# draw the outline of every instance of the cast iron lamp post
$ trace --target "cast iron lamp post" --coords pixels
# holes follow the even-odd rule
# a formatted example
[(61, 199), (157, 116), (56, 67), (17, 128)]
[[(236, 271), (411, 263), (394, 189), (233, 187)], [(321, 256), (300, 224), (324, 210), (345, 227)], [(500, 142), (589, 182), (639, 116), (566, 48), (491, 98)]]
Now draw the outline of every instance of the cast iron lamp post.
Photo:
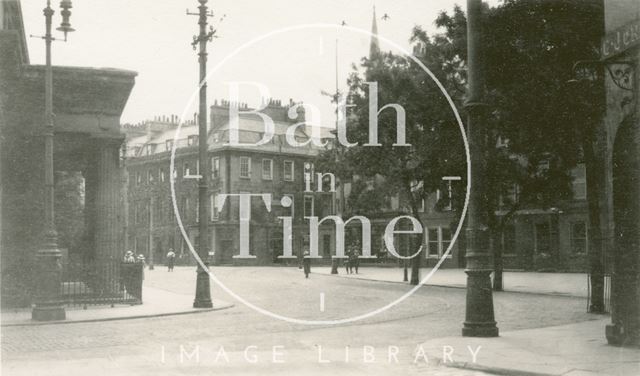
[(206, 44), (215, 36), (215, 31), (211, 27), (207, 33), (207, 18), (212, 17), (213, 13), (208, 11), (206, 4), (208, 0), (198, 0), (200, 4), (198, 13), (187, 12), (188, 15), (198, 15), (200, 31), (198, 36), (193, 37), (192, 45), (194, 49), (199, 46), (199, 70), (200, 74), (199, 85), (199, 111), (198, 116), (199, 134), (198, 138), (199, 164), (200, 169), (198, 183), (199, 203), (198, 212), (199, 224), (198, 255), (206, 267), (204, 268), (198, 264), (197, 269), (197, 279), (195, 299), (193, 304), (193, 308), (208, 308), (212, 307), (210, 291), (210, 282), (208, 272), (208, 205), (208, 193), (207, 174), (209, 170), (207, 154), (207, 130), (206, 67), (207, 57)]
[(482, 0), (467, 0), (468, 70), (468, 99), (465, 105), (468, 113), (467, 132), (471, 161), (471, 182), (472, 186), (469, 198), (467, 220), (466, 267), (467, 281), (466, 312), (462, 335), (469, 337), (498, 337), (498, 329), (495, 322), (490, 274), (493, 270), (493, 262), (489, 247), (489, 232), (487, 223), (485, 186), (483, 181), (485, 164), (483, 159), (486, 146), (485, 124), (482, 124), (486, 105), (483, 101), (485, 87), (482, 69), (481, 38), (481, 20)]
[[(53, 163), (54, 141), (54, 124), (52, 82), (51, 45), (54, 40), (51, 33), (53, 11), (48, 0), (47, 6), (44, 10), (46, 29), (45, 35), (41, 38), (45, 40), (46, 48), (45, 87), (45, 123), (43, 134), (45, 150), (44, 161), (44, 216), (45, 224), (41, 247), (38, 251), (36, 259), (38, 275), (35, 305), (32, 311), (32, 319), (39, 321), (62, 320), (66, 318), (65, 310), (60, 297), (61, 260), (61, 253), (58, 247), (58, 235), (55, 228), (54, 199), (54, 167)], [(69, 22), (72, 5), (70, 0), (63, 0), (60, 4), (63, 20), (58, 30), (63, 32), (65, 42), (68, 32), (74, 31)]]

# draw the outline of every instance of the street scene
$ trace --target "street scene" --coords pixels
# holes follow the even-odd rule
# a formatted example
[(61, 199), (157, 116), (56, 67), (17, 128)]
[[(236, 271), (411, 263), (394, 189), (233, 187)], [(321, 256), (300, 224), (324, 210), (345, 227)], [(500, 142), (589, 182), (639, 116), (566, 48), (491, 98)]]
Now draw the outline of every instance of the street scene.
[(224, 0), (50, 1), (0, 0), (0, 327), (1, 373), (8, 375), (281, 375), (293, 373), (304, 375), (636, 375), (640, 373), (640, 81), (636, 72), (640, 55), (640, 0), (530, 0), (338, 1), (276, 0), (250, 3)]

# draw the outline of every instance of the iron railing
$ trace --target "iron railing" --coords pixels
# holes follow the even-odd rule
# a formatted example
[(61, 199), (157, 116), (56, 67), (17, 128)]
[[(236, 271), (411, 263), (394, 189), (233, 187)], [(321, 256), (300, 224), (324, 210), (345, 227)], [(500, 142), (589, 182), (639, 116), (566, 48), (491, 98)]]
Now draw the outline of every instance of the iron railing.
[(123, 263), (118, 260), (101, 260), (88, 262), (70, 261), (64, 264), (62, 269), (61, 290), (61, 297), (67, 305), (78, 306), (99, 305), (132, 304), (142, 304), (143, 263)]

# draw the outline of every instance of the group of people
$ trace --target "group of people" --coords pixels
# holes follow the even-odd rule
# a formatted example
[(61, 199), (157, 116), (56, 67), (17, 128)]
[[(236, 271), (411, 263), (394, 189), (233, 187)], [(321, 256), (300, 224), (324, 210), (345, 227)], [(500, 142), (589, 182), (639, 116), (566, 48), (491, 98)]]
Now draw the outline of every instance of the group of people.
[(358, 274), (359, 262), (360, 253), (358, 244), (349, 245), (345, 251), (345, 256), (347, 256), (345, 263), (345, 268), (348, 274), (352, 274), (355, 268), (355, 274)]
[(140, 254), (136, 257), (133, 251), (126, 251), (125, 254), (123, 258), (123, 262), (126, 263), (141, 263), (146, 266), (146, 261), (144, 255)]
[[(133, 251), (126, 251), (123, 260), (124, 263), (142, 263), (145, 268), (146, 266), (146, 260), (144, 255), (140, 254), (136, 257)], [(174, 269), (176, 254), (173, 249), (170, 249), (166, 256), (166, 263), (169, 272), (172, 272)]]
[[(359, 248), (360, 248), (358, 243), (354, 243), (347, 247), (345, 254), (346, 258), (344, 262), (345, 269), (348, 274), (353, 274), (355, 269), (355, 274), (358, 274), (360, 253)], [(304, 271), (305, 278), (309, 278), (310, 270), (310, 263), (311, 261), (309, 248), (305, 247), (303, 252), (302, 263), (302, 267)]]

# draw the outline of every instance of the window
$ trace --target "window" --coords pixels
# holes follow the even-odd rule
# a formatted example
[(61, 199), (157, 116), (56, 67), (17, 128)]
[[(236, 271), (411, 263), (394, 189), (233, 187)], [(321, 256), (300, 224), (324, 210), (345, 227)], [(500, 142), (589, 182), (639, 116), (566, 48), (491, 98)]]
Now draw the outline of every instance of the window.
[(439, 243), (438, 228), (432, 228), (428, 229), (428, 242), (427, 244), (428, 248), (427, 252), (427, 256), (436, 257), (438, 256), (439, 252), (439, 246), (438, 248)]
[(165, 145), (167, 151), (171, 151), (173, 147), (173, 140), (166, 140)]
[(502, 208), (507, 205), (512, 206), (510, 205), (516, 204), (519, 200), (520, 189), (519, 185), (515, 183), (504, 189), (502, 193), (499, 197), (499, 204)]
[(249, 157), (240, 157), (240, 177), (243, 178), (250, 178), (251, 166), (251, 162)]
[[(427, 257), (436, 258), (442, 257), (447, 250), (451, 243), (452, 234), (450, 228), (446, 227), (437, 227), (428, 229), (427, 236), (428, 236), (427, 243)], [(450, 253), (447, 257), (451, 257)]]
[(504, 227), (502, 234), (502, 254), (515, 254), (516, 252), (515, 229), (515, 225), (508, 225)]
[[(447, 180), (446, 183), (446, 198), (445, 196), (446, 202), (444, 206), (443, 205), (443, 210), (445, 211), (449, 211), (453, 210), (452, 199), (453, 194), (452, 185), (452, 180)], [(449, 229), (446, 230), (449, 231)]]
[(192, 136), (188, 136), (187, 143), (188, 146), (194, 146), (198, 144), (198, 136), (196, 135), (190, 135)]
[(219, 178), (220, 174), (220, 159), (217, 157), (212, 157), (211, 160), (211, 173), (212, 179), (214, 179)]
[(211, 221), (215, 221), (219, 219), (219, 214), (217, 204), (216, 202), (217, 198), (217, 194), (211, 194), (210, 197), (210, 219)]
[(148, 170), (147, 173), (147, 180), (149, 183), (153, 183), (155, 179), (154, 175), (152, 170)]
[(164, 170), (160, 168), (158, 171), (158, 175), (160, 182), (165, 182), (165, 172)]
[(153, 202), (153, 213), (154, 223), (161, 223), (162, 219), (164, 215), (161, 198), (157, 197), (156, 197)]
[(189, 201), (188, 197), (182, 197), (181, 202), (180, 208), (180, 213), (182, 217), (183, 222), (184, 221), (188, 219), (188, 215)]
[(587, 245), (588, 241), (587, 236), (587, 227), (585, 222), (577, 222), (571, 224), (571, 251), (576, 254), (587, 254)]
[(294, 179), (294, 161), (290, 161), (286, 160), (288, 161), (284, 161), (283, 170), (283, 179), (286, 181), (293, 181)]
[(447, 228), (441, 228), (441, 255), (445, 253), (447, 250), (451, 242), (451, 232), (450, 228), (446, 227)]
[(571, 171), (572, 179), (572, 184), (573, 198), (577, 200), (586, 200), (587, 196), (586, 171), (585, 164), (580, 164)]
[(263, 159), (262, 162), (262, 179), (267, 180), (272, 180), (273, 178), (273, 160), (269, 159)]
[(309, 217), (314, 216), (314, 197), (309, 195), (305, 195), (304, 198), (304, 215), (305, 217)]
[(538, 254), (543, 253), (550, 254), (550, 231), (549, 224), (545, 222), (546, 223), (539, 223), (535, 225), (535, 249)]
[(137, 172), (136, 175), (136, 185), (138, 185), (142, 184), (142, 174), (139, 172)]
[(188, 162), (185, 162), (183, 166), (183, 177), (189, 176), (190, 174), (190, 166)]

